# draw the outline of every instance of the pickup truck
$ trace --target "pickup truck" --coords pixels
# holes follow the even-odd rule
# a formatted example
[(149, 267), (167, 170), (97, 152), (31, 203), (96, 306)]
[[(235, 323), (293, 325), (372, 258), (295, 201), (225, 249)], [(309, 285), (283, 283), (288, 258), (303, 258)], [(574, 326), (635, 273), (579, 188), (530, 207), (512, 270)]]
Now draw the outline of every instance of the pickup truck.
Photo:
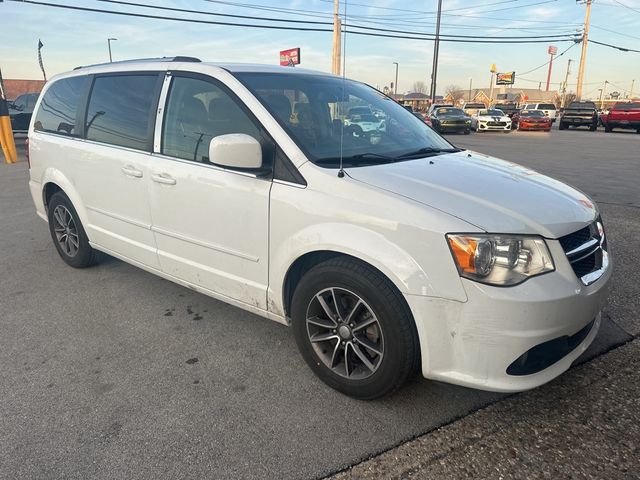
[(640, 134), (640, 102), (632, 102), (616, 103), (606, 116), (603, 116), (602, 121), (605, 128), (605, 132), (610, 132), (615, 128), (634, 129)]
[(578, 127), (581, 126), (588, 126), (590, 131), (596, 131), (598, 124), (598, 112), (595, 103), (590, 101), (579, 101), (575, 102), (571, 102), (567, 108), (564, 111), (559, 123), (559, 129), (562, 130), (566, 129), (570, 126)]

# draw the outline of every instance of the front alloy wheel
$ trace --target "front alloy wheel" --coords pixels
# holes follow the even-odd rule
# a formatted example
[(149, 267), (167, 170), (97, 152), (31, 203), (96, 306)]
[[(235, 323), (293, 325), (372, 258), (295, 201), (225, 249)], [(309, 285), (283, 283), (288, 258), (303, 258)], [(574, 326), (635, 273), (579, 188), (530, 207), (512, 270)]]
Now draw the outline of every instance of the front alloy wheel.
[(355, 258), (344, 256), (336, 256), (313, 266), (305, 273), (295, 287), (291, 304), (291, 317), (294, 336), (303, 358), (316, 375), (329, 386), (343, 393), (361, 399), (374, 399), (391, 393), (400, 387), (420, 368), (420, 348), (417, 332), (411, 312), (402, 294), (383, 274), (371, 266)]
[(372, 375), (378, 368), (384, 356), (384, 340), (381, 326), (371, 308), (357, 294), (342, 288), (335, 287), (322, 290), (313, 297), (307, 308), (306, 324), (308, 338), (316, 354), (328, 368), (338, 375), (352, 379), (363, 379)]

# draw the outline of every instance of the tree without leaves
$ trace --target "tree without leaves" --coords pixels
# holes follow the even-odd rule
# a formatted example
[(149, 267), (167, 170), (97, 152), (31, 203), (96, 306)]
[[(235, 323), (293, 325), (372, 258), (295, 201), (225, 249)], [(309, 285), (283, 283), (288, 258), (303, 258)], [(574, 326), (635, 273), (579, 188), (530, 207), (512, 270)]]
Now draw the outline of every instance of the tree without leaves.
[(424, 81), (417, 81), (413, 83), (413, 91), (417, 93), (426, 93), (427, 91), (427, 87)]
[(464, 98), (465, 95), (463, 89), (457, 85), (451, 84), (446, 87), (445, 92), (447, 97), (455, 104)]

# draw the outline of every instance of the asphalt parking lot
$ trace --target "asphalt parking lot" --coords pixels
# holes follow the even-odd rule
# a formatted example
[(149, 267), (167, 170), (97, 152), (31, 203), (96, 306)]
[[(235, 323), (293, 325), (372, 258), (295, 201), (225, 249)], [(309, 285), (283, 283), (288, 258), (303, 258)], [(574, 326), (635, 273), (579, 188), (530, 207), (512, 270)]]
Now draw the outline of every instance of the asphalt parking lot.
[[(0, 260), (0, 364), (0, 478), (317, 478), (337, 471), (497, 401), (504, 396), (417, 379), (393, 397), (374, 402), (354, 401), (327, 388), (304, 365), (288, 329), (174, 284), (109, 257), (92, 269), (74, 270), (64, 264), (56, 254), (45, 223), (36, 217), (28, 192), (26, 163), (0, 166), (0, 240), (5, 248)], [(614, 253), (615, 269), (612, 296), (599, 337), (581, 362), (624, 343), (640, 333), (640, 291), (636, 251), (640, 234), (640, 136), (636, 134), (555, 130), (550, 133), (521, 132), (448, 137), (454, 144), (523, 164), (582, 189), (599, 203)], [(560, 397), (562, 388), (551, 392)]]

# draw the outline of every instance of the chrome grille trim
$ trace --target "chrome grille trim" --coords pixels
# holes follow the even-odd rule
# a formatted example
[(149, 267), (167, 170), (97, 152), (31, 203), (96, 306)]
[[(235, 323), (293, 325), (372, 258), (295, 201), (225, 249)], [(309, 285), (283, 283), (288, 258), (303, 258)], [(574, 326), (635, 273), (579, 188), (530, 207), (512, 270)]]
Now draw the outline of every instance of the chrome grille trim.
[[(559, 240), (576, 275), (585, 286), (590, 285), (599, 279), (606, 271), (609, 267), (610, 261), (604, 229), (600, 217), (594, 222), (586, 227), (559, 239)], [(583, 242), (578, 245), (575, 245), (578, 241)], [(567, 251), (567, 247), (572, 249)], [(590, 270), (585, 272), (586, 269)]]

